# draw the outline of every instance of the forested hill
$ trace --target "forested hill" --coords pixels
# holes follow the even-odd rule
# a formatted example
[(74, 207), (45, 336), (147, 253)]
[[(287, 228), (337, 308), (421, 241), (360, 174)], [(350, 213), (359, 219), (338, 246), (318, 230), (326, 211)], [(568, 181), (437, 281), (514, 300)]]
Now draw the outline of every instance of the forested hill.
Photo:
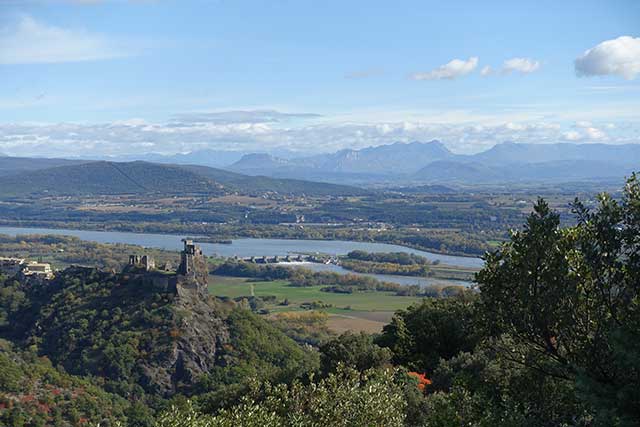
[[(236, 192), (243, 194), (252, 194), (268, 192), (277, 192), (289, 194), (332, 195), (346, 195), (361, 194), (365, 191), (358, 188), (339, 185), (294, 180), (247, 176), (206, 167), (158, 164), (139, 161), (122, 163), (116, 162), (99, 161), (79, 164), (74, 164), (20, 172), (13, 174), (4, 172), (5, 176), (0, 176), (0, 196), (35, 194), (66, 195), (155, 193), (160, 194), (205, 194), (218, 195)], [(5, 171), (10, 170), (8, 165)]]
[[(318, 366), (318, 356), (311, 351), (303, 348), (267, 322), (248, 311), (237, 308), (235, 303), (222, 301), (187, 288), (177, 293), (157, 291), (144, 273), (116, 273), (83, 267), (68, 267), (49, 283), (9, 278), (0, 285), (0, 337), (11, 341), (19, 348), (35, 351), (71, 374), (84, 377), (101, 377), (102, 387), (116, 395), (154, 407), (160, 398), (169, 398), (178, 393), (191, 394), (205, 391), (232, 398), (245, 380), (249, 377), (275, 381), (290, 380)], [(0, 372), (0, 410), (7, 391), (24, 389), (17, 378), (15, 387), (6, 387), (6, 374)], [(102, 412), (95, 409), (95, 423), (101, 420)], [(0, 347), (0, 368), (5, 353)]]

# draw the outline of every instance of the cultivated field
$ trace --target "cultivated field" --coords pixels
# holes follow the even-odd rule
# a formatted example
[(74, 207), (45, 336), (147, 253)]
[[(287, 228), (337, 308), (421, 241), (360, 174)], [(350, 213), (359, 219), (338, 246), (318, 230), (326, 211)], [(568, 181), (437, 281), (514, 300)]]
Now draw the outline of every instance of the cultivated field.
[[(358, 331), (379, 332), (390, 319), (394, 311), (405, 308), (420, 301), (421, 297), (413, 297), (397, 296), (389, 292), (362, 292), (350, 294), (340, 294), (321, 291), (322, 286), (304, 287), (293, 287), (286, 281), (255, 281), (251, 279), (243, 278), (216, 276), (211, 275), (209, 282), (209, 292), (216, 296), (234, 298), (245, 296), (254, 296), (259, 297), (276, 296), (276, 302), (265, 306), (272, 312), (295, 311), (302, 310), (301, 304), (318, 302), (329, 306), (320, 309), (330, 314), (328, 325), (335, 332)], [(284, 300), (288, 300), (288, 305), (281, 305)]]

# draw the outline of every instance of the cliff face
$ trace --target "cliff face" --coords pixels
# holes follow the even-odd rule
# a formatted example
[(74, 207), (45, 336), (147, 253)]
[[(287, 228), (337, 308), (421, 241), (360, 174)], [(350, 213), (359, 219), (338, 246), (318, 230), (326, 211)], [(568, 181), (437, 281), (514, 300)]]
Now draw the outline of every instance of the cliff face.
[(192, 279), (183, 279), (178, 282), (176, 296), (171, 303), (171, 309), (173, 313), (173, 328), (169, 332), (170, 340), (164, 349), (156, 360), (139, 360), (140, 367), (143, 377), (142, 382), (159, 394), (170, 395), (181, 390), (188, 389), (201, 376), (211, 371), (220, 361), (219, 351), (229, 340), (229, 332), (219, 306), (214, 299), (202, 294), (202, 288)]

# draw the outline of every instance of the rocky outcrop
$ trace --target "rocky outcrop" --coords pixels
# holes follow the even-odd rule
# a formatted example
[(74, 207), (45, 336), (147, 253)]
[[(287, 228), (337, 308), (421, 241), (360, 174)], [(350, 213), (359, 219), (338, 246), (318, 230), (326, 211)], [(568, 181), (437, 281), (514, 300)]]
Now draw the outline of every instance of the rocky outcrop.
[(147, 387), (157, 393), (167, 396), (189, 388), (201, 376), (211, 371), (216, 364), (220, 362), (219, 350), (229, 341), (229, 333), (221, 312), (215, 299), (207, 297), (203, 298), (199, 290), (189, 288), (187, 283), (178, 284), (178, 295), (174, 300), (171, 308), (175, 315), (174, 320), (174, 327), (170, 332), (171, 342), (157, 355), (158, 359), (149, 361), (141, 360), (139, 365), (144, 377), (143, 382)]

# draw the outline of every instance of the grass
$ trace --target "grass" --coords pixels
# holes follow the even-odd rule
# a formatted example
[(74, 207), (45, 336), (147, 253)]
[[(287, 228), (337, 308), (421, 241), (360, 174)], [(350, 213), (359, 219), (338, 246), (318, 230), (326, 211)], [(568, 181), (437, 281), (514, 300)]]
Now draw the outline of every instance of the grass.
[(465, 280), (469, 281), (473, 279), (474, 274), (479, 271), (479, 269), (454, 266), (443, 264), (433, 264), (428, 267), (430, 268), (434, 278), (444, 279), (461, 280)]
[(337, 314), (356, 312), (392, 312), (405, 308), (410, 305), (419, 302), (422, 298), (414, 297), (397, 296), (390, 292), (367, 292), (348, 294), (340, 294), (321, 291), (322, 286), (304, 287), (291, 287), (287, 281), (282, 280), (261, 282), (254, 282), (246, 278), (242, 278), (215, 276), (210, 276), (209, 285), (209, 290), (213, 295), (233, 298), (251, 295), (251, 288), (253, 284), (254, 296), (265, 296), (274, 295), (279, 302), (287, 298), (290, 304), (286, 306), (275, 305), (266, 307), (273, 311), (287, 311), (298, 310), (301, 303), (319, 301), (333, 306), (327, 312)]

